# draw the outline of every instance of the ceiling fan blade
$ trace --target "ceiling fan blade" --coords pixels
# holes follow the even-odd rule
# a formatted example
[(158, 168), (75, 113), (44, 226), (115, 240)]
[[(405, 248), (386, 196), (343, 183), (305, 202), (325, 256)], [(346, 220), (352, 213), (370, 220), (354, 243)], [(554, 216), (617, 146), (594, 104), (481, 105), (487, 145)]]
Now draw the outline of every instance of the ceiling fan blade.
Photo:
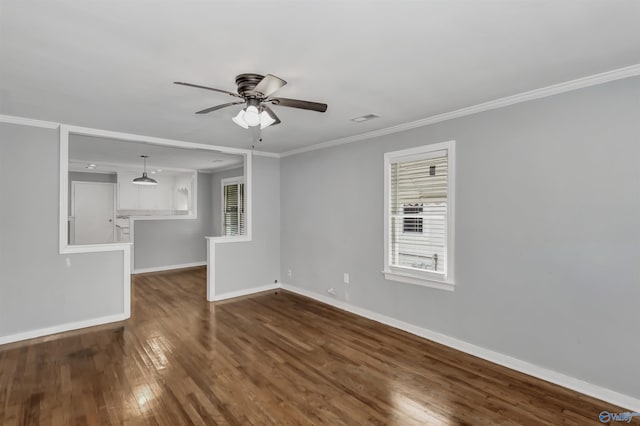
[(272, 109), (265, 105), (263, 105), (263, 109), (276, 121), (269, 126), (273, 126), (281, 123), (281, 121), (273, 111)]
[(181, 82), (174, 82), (174, 85), (175, 84), (192, 87), (209, 90), (227, 94), (232, 96), (242, 98), (239, 94), (220, 89), (213, 88), (189, 83)]
[(321, 112), (325, 112), (327, 109), (327, 104), (293, 99), (283, 98), (270, 98), (269, 101), (271, 101), (276, 105), (295, 108), (311, 110)]
[(219, 105), (212, 107), (196, 112), (196, 114), (205, 114), (214, 111), (231, 106), (240, 104), (244, 104), (244, 101), (241, 101), (237, 102), (233, 102)]
[(270, 74), (268, 74), (256, 85), (253, 91), (260, 93), (265, 97), (270, 95), (288, 83), (284, 80)]

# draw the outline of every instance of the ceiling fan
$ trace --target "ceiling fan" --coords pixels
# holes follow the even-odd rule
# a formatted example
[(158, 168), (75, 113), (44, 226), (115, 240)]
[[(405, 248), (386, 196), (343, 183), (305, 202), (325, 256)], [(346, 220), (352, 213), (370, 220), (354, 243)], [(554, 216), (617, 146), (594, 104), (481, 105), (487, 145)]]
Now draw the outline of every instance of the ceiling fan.
[(214, 91), (227, 94), (233, 97), (243, 99), (237, 101), (223, 104), (197, 111), (196, 114), (206, 114), (226, 107), (243, 104), (247, 105), (231, 120), (245, 129), (251, 128), (261, 130), (269, 126), (278, 124), (282, 122), (268, 105), (281, 106), (323, 112), (327, 111), (327, 104), (279, 97), (270, 96), (286, 84), (285, 80), (270, 74), (265, 76), (251, 73), (247, 73), (236, 76), (237, 93), (205, 86), (182, 82), (173, 82), (176, 84)]

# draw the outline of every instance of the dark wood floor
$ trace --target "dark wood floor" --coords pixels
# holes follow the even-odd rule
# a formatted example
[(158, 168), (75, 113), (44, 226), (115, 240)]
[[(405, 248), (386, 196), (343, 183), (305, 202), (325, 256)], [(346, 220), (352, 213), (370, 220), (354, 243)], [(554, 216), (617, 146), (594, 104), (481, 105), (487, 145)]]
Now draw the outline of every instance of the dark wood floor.
[(155, 424), (172, 425), (195, 424), (397, 424), (490, 425), (501, 424), (599, 424), (598, 415), (602, 410), (617, 412), (625, 410), (470, 356), (414, 336), (289, 293), (280, 291), (213, 304), (205, 301), (205, 269), (197, 269), (136, 276), (133, 281), (133, 312), (130, 321), (0, 347), (0, 424)]

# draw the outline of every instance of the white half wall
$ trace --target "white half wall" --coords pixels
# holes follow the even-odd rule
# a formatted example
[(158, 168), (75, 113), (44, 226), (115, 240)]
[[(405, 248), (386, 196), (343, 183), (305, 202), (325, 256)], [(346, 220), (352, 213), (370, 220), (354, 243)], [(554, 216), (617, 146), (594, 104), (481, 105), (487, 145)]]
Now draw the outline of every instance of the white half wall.
[(208, 300), (219, 300), (276, 287), (275, 281), (279, 280), (280, 258), (280, 160), (275, 158), (253, 156), (251, 179), (252, 183), (252, 226), (250, 239), (230, 242), (224, 238), (209, 238), (208, 270), (210, 287), (214, 290), (208, 294)]
[(73, 254), (59, 254), (59, 134), (57, 129), (48, 129), (12, 124), (0, 123), (0, 344), (37, 336), (126, 318), (128, 310), (124, 305), (126, 299), (123, 273), (125, 251)]

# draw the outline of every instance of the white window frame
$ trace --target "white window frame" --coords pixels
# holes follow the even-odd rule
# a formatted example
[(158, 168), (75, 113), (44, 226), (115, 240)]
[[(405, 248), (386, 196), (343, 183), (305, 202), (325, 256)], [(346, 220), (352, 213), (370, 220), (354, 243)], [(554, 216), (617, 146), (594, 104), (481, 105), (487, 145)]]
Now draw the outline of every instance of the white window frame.
[[(392, 152), (384, 153), (384, 268), (382, 272), (385, 278), (389, 280), (446, 290), (453, 291), (455, 286), (454, 275), (454, 258), (455, 226), (454, 222), (455, 214), (455, 141), (448, 141)], [(447, 237), (445, 243), (446, 247), (445, 274), (425, 271), (417, 271), (391, 265), (389, 248), (390, 216), (390, 193), (391, 163), (413, 161), (433, 157), (437, 151), (447, 151), (448, 173), (447, 204), (446, 233)]]
[[(224, 190), (225, 186), (229, 185), (238, 184), (245, 184), (244, 176), (237, 176), (233, 177), (221, 179), (221, 229), (224, 233), (225, 225), (225, 197)], [(246, 233), (246, 204), (244, 205), (245, 211), (245, 233)], [(245, 200), (242, 200), (244, 204), (246, 201), (246, 192), (245, 194)], [(239, 234), (235, 236), (241, 236), (246, 235), (244, 234)], [(244, 190), (246, 191), (246, 185)], [(224, 235), (222, 236), (229, 237)]]

